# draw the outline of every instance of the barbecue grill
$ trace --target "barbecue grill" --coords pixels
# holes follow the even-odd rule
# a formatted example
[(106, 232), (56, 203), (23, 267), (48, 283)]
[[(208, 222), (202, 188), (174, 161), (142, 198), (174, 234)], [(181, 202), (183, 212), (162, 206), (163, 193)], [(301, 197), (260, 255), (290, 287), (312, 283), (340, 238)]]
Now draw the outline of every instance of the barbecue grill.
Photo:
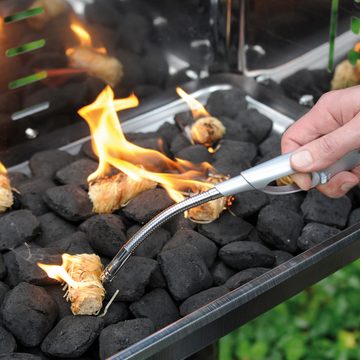
[[(65, 52), (76, 47), (79, 40), (70, 29), (73, 18), (90, 32), (93, 48), (106, 48), (108, 56), (116, 57), (123, 66), (123, 76), (119, 86), (114, 87), (117, 97), (126, 97), (133, 91), (140, 97), (140, 106), (121, 112), (122, 127), (125, 133), (153, 133), (166, 123), (174, 124), (177, 115), (188, 111), (188, 106), (176, 95), (175, 87), (179, 85), (190, 95), (205, 105), (213, 93), (221, 91), (238, 90), (244, 92), (248, 109), (254, 109), (272, 121), (272, 135), (280, 135), (312, 105), (310, 100), (319, 97), (319, 89), (300, 83), (294, 84), (291, 79), (300, 70), (304, 69), (314, 75), (317, 70), (326, 75), (330, 5), (312, 1), (292, 2), (281, 0), (263, 1), (183, 1), (176, 4), (160, 0), (154, 2), (110, 0), (68, 0), (71, 8), (50, 20), (30, 23), (32, 19), (41, 18), (41, 10), (29, 12), (32, 0), (4, 1), (0, 5), (2, 21), (0, 27), (1, 68), (6, 69), (0, 82), (0, 159), (10, 171), (31, 175), (28, 159), (34, 154), (40, 151), (58, 148), (76, 156), (86, 148), (90, 138), (87, 124), (75, 113), (79, 108), (92, 102), (105, 85), (103, 78), (69, 67)], [(164, 327), (113, 355), (110, 359), (184, 359), (212, 344), (223, 336), (360, 257), (360, 223), (357, 223), (296, 256), (180, 319)], [(339, 9), (338, 32), (336, 42), (335, 63), (344, 58), (357, 39), (349, 30), (349, 19), (358, 12), (352, 1), (344, 1)], [(322, 82), (320, 89), (326, 89), (328, 76), (314, 76), (314, 80)], [(33, 283), (41, 285), (42, 278)]]

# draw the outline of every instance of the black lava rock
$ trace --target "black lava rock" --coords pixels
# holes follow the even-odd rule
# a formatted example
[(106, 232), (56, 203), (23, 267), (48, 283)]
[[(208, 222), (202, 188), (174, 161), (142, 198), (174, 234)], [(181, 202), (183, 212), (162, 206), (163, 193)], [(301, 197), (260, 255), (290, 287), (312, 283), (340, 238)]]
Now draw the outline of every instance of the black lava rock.
[(226, 245), (220, 249), (219, 254), (220, 259), (227, 265), (235, 269), (240, 270), (253, 267), (271, 267), (274, 263), (275, 257), (271, 251), (267, 248), (259, 243), (247, 241), (238, 241)]
[(296, 212), (302, 215), (301, 210), (301, 204), (303, 203), (305, 196), (305, 194), (301, 192), (297, 192), (299, 193), (288, 194), (279, 196), (280, 195), (268, 195), (269, 201), (270, 199), (270, 204), (281, 208), (291, 210)]
[(232, 276), (236, 273), (236, 271), (226, 265), (221, 261), (217, 261), (211, 269), (211, 273), (214, 281), (214, 285), (218, 286), (222, 285)]
[(5, 263), (3, 257), (3, 256), (0, 252), (0, 280), (4, 278), (6, 275), (7, 271)]
[(7, 273), (6, 281), (10, 286), (15, 286), (22, 281), (38, 285), (55, 284), (56, 280), (48, 278), (46, 274), (36, 263), (41, 262), (47, 264), (60, 265), (62, 264), (61, 255), (54, 249), (46, 248), (42, 248), (34, 244), (30, 246), (23, 245), (15, 249), (4, 254), (4, 258), (8, 272)]
[(49, 207), (55, 212), (62, 217), (70, 221), (80, 221), (86, 219), (92, 215), (92, 205), (87, 193), (79, 187), (74, 185), (65, 185), (48, 189), (45, 194), (44, 199)]
[(1, 308), (1, 312), (3, 323), (12, 333), (21, 344), (32, 347), (39, 344), (52, 327), (57, 316), (57, 306), (53, 299), (47, 293), (45, 289), (26, 283), (20, 283), (20, 284), (10, 291), (9, 291), (4, 300)]
[(159, 263), (168, 285), (169, 290), (175, 300), (183, 300), (194, 294), (211, 286), (213, 281), (210, 273), (204, 261), (197, 252), (190, 247), (186, 247), (177, 248), (161, 252), (158, 258)]
[(301, 232), (303, 225), (303, 218), (298, 214), (290, 210), (271, 205), (268, 205), (261, 210), (258, 217), (257, 228), (261, 240), (277, 249), (286, 251), (293, 253), (297, 251), (297, 239)]
[(124, 215), (133, 220), (143, 224), (147, 222), (160, 212), (166, 208), (173, 204), (173, 200), (170, 199), (165, 190), (158, 188), (146, 191), (142, 193), (132, 200), (123, 210)]
[(10, 289), (9, 286), (4, 283), (0, 281), (0, 307), (2, 303), (5, 297), (5, 296)]
[(146, 318), (150, 319), (153, 323), (156, 330), (158, 330), (166, 326), (179, 319), (180, 316), (179, 311), (176, 305), (170, 296), (165, 290), (161, 289), (156, 289), (145, 295), (139, 300), (135, 302), (130, 305), (130, 309), (134, 316), (138, 318)]
[(187, 137), (182, 133), (176, 135), (172, 141), (170, 145), (170, 150), (172, 154), (176, 154), (180, 152), (181, 150), (190, 146), (191, 146), (191, 143)]
[[(238, 113), (234, 121), (234, 122), (239, 124), (241, 130), (237, 134), (236, 140), (250, 142), (256, 144), (258, 144), (265, 140), (270, 133), (273, 125), (271, 120), (254, 109), (250, 109)], [(229, 135), (227, 130), (227, 136)]]
[(226, 212), (227, 213), (223, 213), (221, 217), (213, 222), (208, 224), (203, 224), (199, 225), (199, 232), (212, 240), (216, 243), (221, 246), (225, 245), (231, 242), (237, 241), (246, 240), (253, 228), (253, 226), (244, 220), (238, 217), (232, 215)]
[(92, 316), (69, 316), (60, 320), (58, 324), (51, 330), (42, 343), (41, 348), (44, 353), (51, 356), (66, 358), (70, 357), (71, 358), (77, 357), (83, 355), (90, 347), (100, 333), (103, 327), (103, 321), (101, 318)]
[(317, 222), (336, 227), (344, 228), (347, 223), (347, 220), (352, 207), (350, 199), (346, 196), (336, 199), (330, 198), (324, 195), (315, 189), (308, 192), (304, 201), (301, 207), (303, 213), (304, 219), (308, 222)]
[(157, 131), (165, 141), (169, 144), (170, 144), (175, 137), (180, 133), (180, 131), (177, 126), (168, 122), (166, 122), (162, 124)]
[(293, 255), (285, 251), (279, 250), (274, 250), (273, 253), (274, 257), (275, 255), (275, 260), (274, 267), (276, 267), (285, 262), (293, 258)]
[[(360, 222), (360, 208), (356, 208), (358, 209), (353, 210), (350, 215), (348, 223), (349, 226), (351, 226)], [(1, 258), (0, 260), (0, 265), (1, 263)], [(1, 276), (0, 274), (0, 278), (1, 280)], [(0, 273), (1, 275), (1, 270)], [(1, 265), (0, 267), (1, 269)]]
[(40, 230), (40, 224), (36, 217), (28, 210), (18, 210), (9, 213), (0, 218), (0, 250), (12, 249), (24, 243), (32, 240), (39, 234)]
[(252, 162), (255, 158), (257, 153), (257, 149), (255, 145), (251, 143), (239, 141), (231, 140), (222, 140), (219, 149), (214, 153), (213, 157), (215, 161), (226, 159), (231, 162), (235, 164), (240, 163), (245, 161)]
[(71, 163), (74, 159), (74, 157), (68, 153), (60, 150), (45, 150), (47, 151), (38, 152), (31, 157), (29, 161), (29, 165), (32, 172), (34, 176), (39, 177), (44, 177), (51, 178), (55, 175), (56, 171), (66, 166)]
[(155, 330), (153, 323), (148, 319), (135, 319), (118, 323), (107, 327), (101, 332), (99, 340), (100, 350), (99, 349), (101, 359), (105, 359), (117, 353), (135, 343), (143, 339), (152, 334)]
[[(113, 302), (108, 309), (106, 314), (102, 318), (104, 321), (104, 327), (129, 319), (130, 315), (130, 313), (127, 304), (120, 302)], [(104, 309), (107, 304), (105, 303), (103, 307), (104, 307)]]
[(212, 156), (206, 147), (202, 145), (192, 145), (185, 148), (184, 148), (177, 153), (176, 152), (175, 157), (189, 161), (193, 163), (211, 162)]
[(125, 301), (130, 302), (139, 300), (144, 295), (146, 287), (149, 283), (152, 274), (158, 266), (157, 262), (155, 260), (143, 257), (132, 256), (120, 270), (111, 283), (105, 284), (106, 294), (107, 298), (111, 298), (117, 289), (119, 292), (114, 301)]
[(192, 222), (187, 217), (186, 219), (183, 213), (180, 213), (172, 218), (163, 225), (164, 228), (169, 231), (172, 235), (175, 234), (178, 230), (185, 229), (195, 229), (196, 227), (196, 223)]
[(217, 246), (210, 240), (196, 231), (187, 229), (183, 230), (179, 230), (167, 243), (162, 250), (164, 251), (189, 245), (195, 248), (199, 254), (204, 260), (207, 266), (211, 267), (213, 264), (217, 255)]
[(81, 224), (80, 229), (87, 234), (91, 247), (100, 254), (112, 258), (119, 251), (121, 247), (127, 240), (125, 224), (120, 216), (113, 214), (106, 214), (102, 215), (96, 215)]
[[(167, 230), (160, 228), (158, 228), (147, 237), (144, 242), (139, 245), (134, 252), (134, 255), (139, 256), (154, 258), (158, 255), (171, 236)], [(137, 225), (133, 225), (127, 232), (127, 238), (130, 239), (141, 227)]]
[(57, 285), (47, 286), (46, 285), (45, 289), (47, 292), (52, 298), (56, 303), (58, 308), (58, 319), (61, 319), (72, 314), (70, 306), (71, 306), (69, 302), (65, 299), (64, 295), (65, 293), (60, 284)]
[(215, 117), (220, 116), (227, 116), (231, 118), (236, 117), (238, 113), (246, 109), (247, 107), (247, 102), (245, 98), (246, 93), (239, 89), (232, 89), (230, 90), (221, 90), (213, 92), (210, 96), (207, 102), (206, 107), (210, 114)]
[(277, 156), (281, 154), (281, 136), (275, 133), (273, 134), (272, 134), (259, 145), (259, 151), (262, 156), (266, 156), (272, 158)]
[(47, 189), (51, 188), (56, 185), (49, 179), (45, 178), (33, 178), (18, 185), (18, 189), (21, 195), (21, 202), (23, 207), (32, 211), (33, 214), (37, 216), (41, 215), (49, 211), (47, 204), (43, 201), (43, 194)]
[(51, 212), (39, 216), (38, 219), (40, 221), (41, 231), (41, 235), (36, 239), (36, 243), (43, 247), (51, 246), (55, 242), (71, 234), (75, 231), (75, 227), (71, 224)]
[(97, 169), (98, 165), (97, 163), (89, 159), (80, 159), (61, 169), (56, 172), (56, 180), (62, 184), (81, 185), (87, 187), (87, 177)]
[(0, 354), (7, 354), (15, 352), (17, 348), (17, 345), (15, 340), (11, 333), (8, 332), (5, 328), (0, 325)]
[(181, 316), (185, 316), (202, 307), (207, 305), (211, 302), (219, 298), (230, 291), (224, 286), (217, 286), (219, 287), (214, 287), (201, 292), (190, 297), (183, 302), (180, 307), (180, 312)]
[(237, 273), (230, 278), (228, 280), (225, 284), (225, 285), (228, 289), (233, 290), (262, 275), (268, 271), (270, 270), (266, 268), (262, 268), (258, 267), (260, 268), (251, 268), (243, 270)]
[(298, 246), (302, 251), (306, 250), (323, 241), (339, 233), (340, 231), (339, 229), (322, 224), (318, 223), (308, 223), (304, 227), (300, 236), (297, 241)]
[(260, 211), (261, 209), (269, 203), (269, 199), (267, 195), (260, 191), (249, 191), (237, 195), (231, 207), (231, 211), (237, 216), (242, 217), (248, 217), (253, 215)]

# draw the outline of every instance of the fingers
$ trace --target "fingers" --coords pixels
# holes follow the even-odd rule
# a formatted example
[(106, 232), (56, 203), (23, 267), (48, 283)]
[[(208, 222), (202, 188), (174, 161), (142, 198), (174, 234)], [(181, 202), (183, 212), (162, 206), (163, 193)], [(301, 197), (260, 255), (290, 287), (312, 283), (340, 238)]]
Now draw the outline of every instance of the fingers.
[(351, 172), (341, 172), (334, 176), (327, 184), (318, 186), (317, 189), (321, 192), (329, 197), (334, 198), (338, 198), (343, 196), (350, 190), (355, 186), (359, 184), (359, 180), (358, 176)]

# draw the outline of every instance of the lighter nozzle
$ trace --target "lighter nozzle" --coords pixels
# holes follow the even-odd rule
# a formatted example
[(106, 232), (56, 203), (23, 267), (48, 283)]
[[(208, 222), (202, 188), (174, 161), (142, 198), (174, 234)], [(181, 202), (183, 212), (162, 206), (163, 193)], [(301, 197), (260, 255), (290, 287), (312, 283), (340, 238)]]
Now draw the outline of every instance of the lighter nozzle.
[(110, 283), (113, 279), (122, 266), (124, 266), (127, 260), (131, 255), (131, 252), (129, 251), (124, 247), (123, 246), (114, 258), (106, 267), (102, 273), (100, 278), (103, 283)]

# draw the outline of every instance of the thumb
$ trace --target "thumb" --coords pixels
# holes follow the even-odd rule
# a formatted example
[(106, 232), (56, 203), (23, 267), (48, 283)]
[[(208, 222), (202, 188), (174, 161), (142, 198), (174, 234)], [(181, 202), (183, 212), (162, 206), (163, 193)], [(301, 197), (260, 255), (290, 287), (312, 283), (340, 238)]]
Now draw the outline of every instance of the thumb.
[(303, 146), (294, 152), (294, 153), (291, 157), (291, 164), (293, 169), (301, 173), (308, 173), (314, 171), (320, 171), (330, 166), (349, 152), (360, 147), (360, 114), (341, 127)]

